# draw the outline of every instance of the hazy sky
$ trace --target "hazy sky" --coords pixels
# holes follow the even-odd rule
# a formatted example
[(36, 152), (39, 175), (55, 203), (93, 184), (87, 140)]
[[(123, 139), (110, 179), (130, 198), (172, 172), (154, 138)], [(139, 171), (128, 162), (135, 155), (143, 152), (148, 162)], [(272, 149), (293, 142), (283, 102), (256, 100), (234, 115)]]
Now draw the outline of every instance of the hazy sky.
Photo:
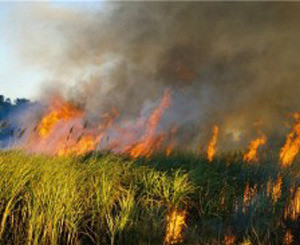
[[(22, 24), (20, 27), (20, 17), (19, 13), (26, 9), (34, 7), (39, 4), (47, 4), (54, 5), (59, 8), (76, 8), (76, 10), (84, 11), (88, 12), (94, 9), (99, 9), (104, 3), (97, 3), (69, 2), (49, 1), (46, 3), (11, 2), (4, 2), (0, 1), (0, 93), (7, 97), (14, 99), (18, 97), (24, 97), (34, 99), (38, 94), (42, 84), (46, 77), (46, 72), (30, 65), (26, 66), (20, 60), (17, 44), (20, 45), (22, 40), (15, 40), (15, 33), (18, 32), (18, 28), (22, 28)], [(21, 22), (24, 21), (24, 24), (28, 21), (23, 16)], [(18, 19), (18, 25), (14, 24), (16, 19)], [(24, 28), (28, 28), (28, 25), (24, 25)]]

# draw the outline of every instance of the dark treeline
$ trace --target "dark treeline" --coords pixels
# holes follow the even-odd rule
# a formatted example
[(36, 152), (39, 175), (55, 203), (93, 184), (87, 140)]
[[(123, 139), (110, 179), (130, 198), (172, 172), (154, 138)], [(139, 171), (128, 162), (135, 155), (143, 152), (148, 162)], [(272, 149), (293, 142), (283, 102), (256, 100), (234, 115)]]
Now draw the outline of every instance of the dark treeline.
[(0, 96), (0, 120), (3, 120), (8, 115), (16, 109), (20, 108), (19, 107), (24, 105), (30, 102), (30, 100), (23, 98), (18, 98), (16, 99), (12, 102), (10, 98), (5, 98), (5, 96), (1, 95)]
[(7, 141), (9, 137), (13, 135), (16, 129), (14, 124), (13, 126), (9, 119), (9, 116), (21, 109), (30, 104), (30, 100), (23, 98), (18, 98), (13, 101), (9, 98), (5, 98), (5, 96), (1, 95), (0, 96), (0, 147), (7, 145)]

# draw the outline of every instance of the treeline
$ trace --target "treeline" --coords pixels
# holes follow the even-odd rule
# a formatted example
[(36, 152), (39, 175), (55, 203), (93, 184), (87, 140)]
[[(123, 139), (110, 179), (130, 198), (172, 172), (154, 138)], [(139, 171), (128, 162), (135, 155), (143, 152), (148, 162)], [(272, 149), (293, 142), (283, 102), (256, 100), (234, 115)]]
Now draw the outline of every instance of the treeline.
[(5, 98), (5, 96), (1, 95), (0, 96), (0, 120), (6, 119), (4, 118), (10, 113), (24, 105), (30, 103), (30, 100), (23, 98), (18, 98), (16, 99), (12, 102), (10, 98)]
[(7, 146), (9, 143), (10, 137), (14, 135), (15, 131), (18, 130), (14, 122), (9, 121), (9, 115), (12, 115), (13, 113), (23, 109), (31, 103), (30, 100), (23, 98), (18, 98), (13, 101), (9, 98), (5, 98), (5, 96), (1, 95), (0, 96), (0, 148)]

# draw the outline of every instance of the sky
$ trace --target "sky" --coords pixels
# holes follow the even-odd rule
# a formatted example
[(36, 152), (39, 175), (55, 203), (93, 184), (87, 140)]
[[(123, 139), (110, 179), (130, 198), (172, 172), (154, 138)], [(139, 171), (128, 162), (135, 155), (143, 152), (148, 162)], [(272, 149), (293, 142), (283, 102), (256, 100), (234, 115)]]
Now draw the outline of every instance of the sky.
[[(14, 20), (19, 17), (19, 13), (25, 6), (30, 8), (30, 4), (35, 5), (41, 3), (14, 2), (4, 1), (0, 1), (0, 94), (2, 94), (6, 97), (10, 97), (11, 99), (22, 98), (28, 98), (34, 100), (37, 96), (43, 83), (47, 77), (47, 72), (34, 66), (26, 65), (20, 60), (19, 47), (21, 39), (16, 42), (15, 32), (23, 26), (16, 26)], [(77, 10), (89, 12), (102, 6), (102, 3), (95, 3), (91, 2), (87, 3), (73, 2), (71, 3), (67, 1), (63, 2), (57, 1), (50, 1), (44, 4), (54, 5), (59, 8), (71, 9), (74, 8)], [(26, 18), (20, 21), (26, 23)]]

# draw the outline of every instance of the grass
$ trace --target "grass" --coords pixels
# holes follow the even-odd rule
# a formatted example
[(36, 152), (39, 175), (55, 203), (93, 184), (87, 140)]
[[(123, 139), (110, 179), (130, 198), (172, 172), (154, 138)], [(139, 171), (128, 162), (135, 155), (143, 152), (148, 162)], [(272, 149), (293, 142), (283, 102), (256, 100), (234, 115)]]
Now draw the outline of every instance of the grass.
[[(166, 235), (167, 217), (174, 209), (187, 212), (183, 234), (183, 244), (230, 244), (227, 237), (234, 237), (236, 244), (284, 244), (286, 231), (291, 232), (295, 245), (299, 240), (299, 216), (293, 216), (287, 207), (292, 205), (299, 182), (299, 161), (289, 168), (281, 169), (275, 158), (263, 156), (264, 160), (256, 164), (243, 163), (241, 153), (237, 152), (222, 153), (211, 164), (200, 154), (185, 152), (175, 152), (169, 158), (160, 153), (148, 159), (131, 160), (125, 156), (118, 156), (108, 153), (95, 153), (80, 157), (52, 157), (41, 155), (30, 155), (17, 151), (1, 151), (0, 156), (0, 244), (163, 244)], [(279, 185), (279, 192), (273, 193), (280, 175), (283, 182)]]

